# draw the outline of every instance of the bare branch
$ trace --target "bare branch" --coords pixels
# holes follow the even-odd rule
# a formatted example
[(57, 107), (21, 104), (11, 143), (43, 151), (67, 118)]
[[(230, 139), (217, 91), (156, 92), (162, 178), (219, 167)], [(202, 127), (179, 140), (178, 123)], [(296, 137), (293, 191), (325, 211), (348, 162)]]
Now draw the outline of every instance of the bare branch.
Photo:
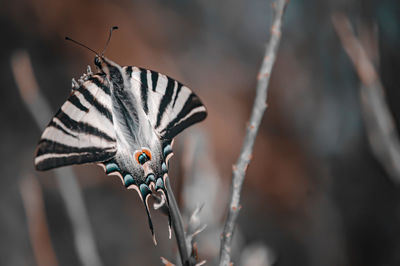
[(167, 191), (168, 195), (169, 203), (169, 209), (172, 221), (172, 225), (175, 235), (178, 247), (181, 260), (183, 266), (191, 266), (195, 264), (195, 262), (191, 261), (190, 255), (188, 249), (186, 242), (186, 235), (183, 227), (183, 223), (179, 208), (174, 196), (172, 189), (170, 184), (168, 176), (165, 180), (165, 187)]
[(396, 130), (394, 120), (386, 102), (384, 89), (381, 81), (372, 63), (359, 39), (355, 36), (349, 20), (345, 15), (339, 14), (334, 14), (332, 18), (333, 25), (347, 54), (350, 58), (359, 77), (362, 83), (360, 94), (361, 102), (366, 129), (370, 146), (373, 152), (395, 183), (400, 183), (400, 142)]
[(283, 14), (288, 2), (287, 0), (279, 0), (273, 5), (276, 9), (276, 12), (271, 29), (270, 39), (266, 46), (265, 55), (257, 78), (258, 80), (256, 94), (249, 123), (247, 129), (241, 152), (237, 161), (233, 167), (233, 171), (229, 209), (222, 236), (220, 254), (219, 266), (225, 266), (230, 264), (230, 257), (231, 245), (235, 224), (241, 207), (239, 203), (240, 201), (240, 195), (247, 167), (251, 160), (253, 147), (258, 130), (260, 124), (264, 113), (267, 107), (267, 93), (270, 76), (275, 60), (281, 35), (281, 27)]
[[(75, 176), (71, 168), (67, 167), (54, 170), (61, 195), (67, 211), (68, 215), (72, 222), (76, 251), (83, 266), (98, 266), (102, 265), (96, 246), (81, 191)], [(25, 51), (13, 53), (11, 60), (11, 65), (14, 77), (21, 96), (33, 117), (39, 128), (43, 130), (46, 126), (45, 121), (49, 121), (52, 114), (51, 109), (45, 98), (41, 95), (39, 87), (34, 76), (29, 56)]]

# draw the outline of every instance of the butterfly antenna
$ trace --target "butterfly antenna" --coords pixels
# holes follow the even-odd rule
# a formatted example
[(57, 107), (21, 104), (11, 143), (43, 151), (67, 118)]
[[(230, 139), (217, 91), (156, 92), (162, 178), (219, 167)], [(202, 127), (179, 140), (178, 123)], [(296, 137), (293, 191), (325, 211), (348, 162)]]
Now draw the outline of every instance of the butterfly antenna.
[(104, 49), (101, 55), (105, 55), (104, 54), (108, 46), (111, 39), (112, 33), (113, 31), (118, 29), (118, 26), (115, 26), (111, 27), (110, 31), (109, 36)]
[(65, 37), (65, 40), (71, 41), (76, 44), (81, 46), (91, 51), (97, 55), (98, 55), (98, 53), (92, 49), (83, 44), (68, 37)]

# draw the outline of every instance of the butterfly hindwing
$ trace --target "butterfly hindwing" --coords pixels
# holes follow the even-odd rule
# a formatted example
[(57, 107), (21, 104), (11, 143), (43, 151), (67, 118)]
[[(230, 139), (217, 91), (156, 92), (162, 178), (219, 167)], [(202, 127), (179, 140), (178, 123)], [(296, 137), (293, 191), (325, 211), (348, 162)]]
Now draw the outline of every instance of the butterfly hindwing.
[[(156, 196), (154, 191), (161, 193), (159, 207), (166, 203), (169, 207), (169, 199), (165, 184), (168, 179), (168, 162), (172, 155), (173, 138), (183, 130), (193, 124), (201, 121), (207, 117), (206, 109), (198, 97), (187, 87), (167, 76), (154, 71), (133, 67), (122, 67), (101, 55), (96, 55), (95, 63), (100, 72), (94, 75), (88, 68), (88, 73), (79, 79), (79, 83), (73, 80), (73, 90), (70, 96), (50, 122), (48, 126), (43, 133), (36, 152), (35, 165), (38, 170), (45, 170), (61, 166), (95, 162), (102, 166), (107, 174), (119, 176), (126, 188), (136, 190), (143, 201), (148, 218), (149, 225), (155, 243), (153, 226), (150, 215), (148, 201), (151, 195)], [(169, 229), (171, 225), (171, 217), (169, 213)]]
[(111, 93), (109, 87), (104, 84), (103, 76), (98, 75), (94, 75), (87, 80), (80, 83), (79, 87), (73, 90), (70, 96), (50, 122), (48, 126), (43, 133), (36, 152), (35, 165), (38, 170), (45, 170), (61, 166), (104, 161), (113, 157), (116, 152), (116, 136), (113, 124), (112, 108), (111, 103)]
[(190, 89), (179, 82), (163, 74), (150, 70), (134, 67), (124, 67), (125, 71), (131, 84), (132, 89), (140, 92), (140, 99), (144, 111), (147, 115), (150, 121), (159, 135), (161, 139), (172, 139), (183, 130), (193, 124), (201, 121), (205, 119), (207, 115), (206, 108), (201, 102), (197, 95), (193, 93)]

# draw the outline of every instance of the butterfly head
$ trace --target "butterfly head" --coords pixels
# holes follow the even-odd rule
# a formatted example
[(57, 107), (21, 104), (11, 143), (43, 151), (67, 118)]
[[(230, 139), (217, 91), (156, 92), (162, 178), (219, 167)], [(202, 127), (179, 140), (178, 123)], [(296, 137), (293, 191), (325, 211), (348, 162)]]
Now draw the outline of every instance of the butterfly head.
[(118, 64), (114, 62), (102, 55), (96, 55), (94, 59), (94, 63), (99, 70), (101, 72), (109, 76), (111, 71), (115, 69), (119, 69), (121, 68)]
[(118, 65), (105, 57), (106, 56), (100, 55), (96, 55), (94, 59), (94, 63), (98, 69), (104, 72), (108, 69), (107, 68), (114, 66), (116, 66)]
[(108, 74), (109, 70), (108, 72), (107, 61), (109, 61), (104, 56), (96, 55), (94, 59), (94, 63), (97, 68), (103, 73)]
[(96, 66), (96, 68), (97, 66), (100, 70), (102, 66), (102, 59), (101, 61), (100, 56), (96, 55), (94, 59), (94, 63)]

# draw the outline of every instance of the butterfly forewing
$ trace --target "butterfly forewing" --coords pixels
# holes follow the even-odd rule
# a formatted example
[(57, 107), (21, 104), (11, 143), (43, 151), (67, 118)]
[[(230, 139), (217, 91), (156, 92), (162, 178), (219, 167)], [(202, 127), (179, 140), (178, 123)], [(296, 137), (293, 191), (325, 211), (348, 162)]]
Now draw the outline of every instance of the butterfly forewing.
[(193, 124), (201, 121), (205, 119), (207, 115), (206, 109), (197, 96), (190, 89), (179, 82), (167, 76), (154, 71), (135, 67), (125, 67), (125, 72), (129, 77), (132, 88), (140, 92), (140, 99), (144, 110), (155, 129), (158, 133), (161, 139), (172, 139), (183, 130)]
[(68, 99), (53, 118), (43, 133), (36, 152), (35, 165), (38, 170), (44, 170), (65, 165), (104, 161), (114, 156), (116, 152), (116, 136), (113, 124), (113, 118), (111, 108), (111, 98), (109, 88), (103, 83), (103, 79), (100, 75), (95, 75), (88, 80), (80, 84), (79, 88), (74, 90)]

